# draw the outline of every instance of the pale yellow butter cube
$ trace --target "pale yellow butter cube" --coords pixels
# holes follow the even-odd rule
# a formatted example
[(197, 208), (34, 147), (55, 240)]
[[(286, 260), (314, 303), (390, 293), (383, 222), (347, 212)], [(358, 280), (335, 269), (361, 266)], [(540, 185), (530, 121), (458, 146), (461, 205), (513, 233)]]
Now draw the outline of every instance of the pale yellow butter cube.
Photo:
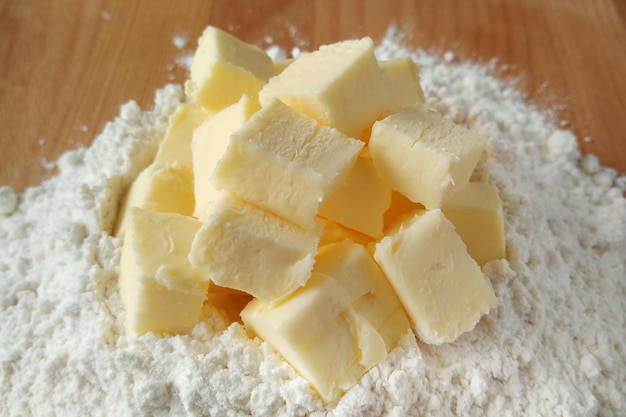
[(244, 95), (238, 102), (220, 111), (204, 122), (195, 130), (191, 144), (191, 149), (193, 161), (195, 201), (194, 217), (202, 220), (207, 204), (216, 199), (219, 191), (211, 183), (210, 178), (219, 160), (223, 155), (229, 143), (231, 134), (240, 128), (260, 107), (257, 100)]
[(206, 274), (218, 285), (246, 292), (270, 304), (275, 303), (306, 283), (310, 276), (318, 243), (324, 227), (319, 221), (310, 231), (302, 229), (283, 219), (227, 194), (221, 194), (216, 201), (210, 204), (202, 227), (195, 236), (190, 256), (191, 263)]
[(454, 225), (445, 217), (440, 209), (424, 211), (402, 222), (376, 245), (374, 257), (384, 271), (402, 302), (411, 320), (417, 335), (424, 343), (437, 344), (453, 341), (461, 334), (474, 328), (481, 317), (497, 304), (496, 298), (477, 264), (468, 254), (465, 245), (454, 229)]
[(349, 307), (350, 302), (348, 295), (335, 279), (314, 272), (305, 287), (299, 289), (284, 301), (274, 306), (270, 306), (256, 299), (246, 306), (240, 315), (248, 331), (266, 341), (276, 349), (312, 386), (326, 402), (331, 402), (357, 383), (361, 376), (371, 368), (385, 359), (387, 354), (383, 339), (370, 323)]
[(364, 144), (360, 141), (349, 138), (334, 129), (321, 125), (314, 120), (275, 99), (252, 116), (238, 131), (232, 134), (229, 146), (214, 171), (211, 180), (216, 188), (234, 193), (243, 199), (286, 219), (303, 228), (315, 228), (317, 215), (321, 205), (342, 182), (354, 164)]
[(410, 322), (400, 301), (384, 273), (365, 248), (361, 245), (344, 239), (344, 241), (321, 247), (317, 255), (314, 271), (334, 278), (347, 294), (350, 306), (374, 328), (384, 340), (387, 351), (393, 349), (400, 338), (407, 333), (410, 328)]
[(129, 222), (122, 250), (120, 266), (120, 288), (126, 311), (126, 330), (129, 335), (140, 335), (148, 332), (163, 333), (182, 333), (190, 331), (198, 322), (209, 284), (209, 279), (198, 270), (192, 267), (187, 259), (193, 238), (201, 223), (190, 217), (169, 213), (153, 213), (134, 207), (130, 213)]
[(255, 98), (259, 91), (274, 74), (274, 68), (271, 58), (262, 50), (252, 45), (245, 43), (233, 36), (219, 29), (209, 26), (205, 30), (199, 40), (197, 49), (191, 66), (190, 79), (185, 84), (185, 91), (191, 99), (211, 112), (216, 112), (240, 100), (243, 93)]
[(168, 129), (160, 145), (153, 163), (157, 165), (177, 165), (192, 170), (192, 164), (191, 143), (194, 130), (211, 115), (205, 110), (192, 103), (186, 103), (179, 106), (170, 118)]
[(190, 145), (194, 129), (204, 120), (208, 117), (208, 112), (190, 103), (186, 103), (179, 106), (170, 118), (168, 128), (152, 164), (145, 168), (132, 183), (123, 200), (119, 211), (115, 229), (115, 235), (123, 235), (131, 208), (138, 207), (155, 212), (168, 212), (191, 216), (195, 202), (193, 188), (193, 176), (191, 150)]
[(466, 244), (468, 252), (476, 261), (481, 266), (487, 262), (495, 259), (504, 258), (505, 254), (505, 238), (502, 205), (496, 188), (488, 184), (470, 182), (443, 205), (442, 210), (445, 215), (455, 226), (457, 232)]
[(388, 114), (394, 113), (405, 107), (425, 104), (424, 95), (420, 83), (419, 74), (420, 66), (413, 61), (410, 57), (403, 57), (385, 61), (380, 61), (379, 64), (383, 72), (387, 87), (389, 96), (389, 107), (387, 110)]
[(414, 202), (422, 203), (427, 209), (439, 208), (450, 197), (467, 183), (486, 145), (486, 140), (481, 136), (446, 119), (442, 116), (421, 106), (417, 106), (404, 109), (377, 122), (373, 126), (369, 144), (370, 154), (381, 177), (387, 181), (393, 189), (401, 193)]
[(141, 172), (137, 178), (131, 185), (122, 203), (118, 216), (115, 234), (120, 236), (124, 234), (132, 208), (137, 207), (153, 212), (177, 213), (182, 215), (189, 216), (193, 213), (195, 203), (193, 191), (193, 175), (189, 167), (176, 164), (172, 165), (151, 164)]
[(387, 110), (388, 102), (386, 83), (374, 54), (373, 41), (367, 37), (360, 40), (351, 40), (323, 46), (317, 51), (300, 55), (278, 75), (272, 78), (259, 94), (259, 100), (263, 106), (277, 98), (294, 108), (308, 115), (323, 124), (334, 127), (349, 137), (360, 138), (376, 119)]
[(391, 201), (391, 189), (388, 185), (378, 174), (371, 159), (361, 154), (340, 187), (335, 191), (321, 207), (319, 215), (336, 222), (346, 227), (375, 238), (383, 237), (383, 215), (390, 205)]

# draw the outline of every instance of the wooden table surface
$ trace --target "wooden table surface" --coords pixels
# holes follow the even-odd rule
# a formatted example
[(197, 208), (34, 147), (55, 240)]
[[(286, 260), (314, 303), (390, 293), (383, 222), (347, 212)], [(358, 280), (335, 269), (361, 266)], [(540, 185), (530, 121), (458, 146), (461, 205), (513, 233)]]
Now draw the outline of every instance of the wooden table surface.
[[(456, 57), (484, 63), (496, 58), (503, 67), (494, 74), (505, 79), (516, 79), (530, 101), (553, 114), (555, 120), (575, 132), (584, 151), (599, 155), (603, 163), (625, 173), (626, 166), (626, 0), (391, 0), (387, 1), (327, 0), (312, 1), (192, 0), (175, 1), (161, 0), (0, 0), (0, 185), (11, 185), (17, 190), (36, 184), (54, 172), (50, 165), (63, 151), (89, 144), (107, 122), (117, 115), (121, 104), (133, 98), (145, 109), (151, 107), (155, 89), (169, 82), (183, 82), (187, 73), (177, 60), (192, 53), (198, 36), (206, 25), (211, 24), (230, 31), (242, 39), (265, 48), (273, 42), (285, 48), (315, 49), (321, 44), (367, 35), (378, 41), (392, 24), (406, 35), (411, 45), (439, 54), (452, 50)], [(190, 40), (185, 46), (175, 44), (174, 39)]]

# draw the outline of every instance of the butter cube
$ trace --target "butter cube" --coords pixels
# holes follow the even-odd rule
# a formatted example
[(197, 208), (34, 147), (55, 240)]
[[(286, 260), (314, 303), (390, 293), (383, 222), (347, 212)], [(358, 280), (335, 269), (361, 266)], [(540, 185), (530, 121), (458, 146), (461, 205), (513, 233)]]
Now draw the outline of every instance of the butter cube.
[(391, 202), (391, 190), (387, 183), (381, 179), (376, 170), (371, 159), (362, 154), (358, 159), (342, 184), (328, 199), (321, 207), (319, 215), (336, 222), (346, 227), (375, 238), (383, 237), (383, 214), (388, 209)]
[(194, 216), (202, 221), (207, 204), (216, 199), (219, 191), (211, 183), (210, 178), (219, 160), (224, 154), (230, 140), (230, 135), (240, 128), (250, 117), (254, 113), (260, 109), (258, 102), (244, 94), (238, 102), (220, 111), (204, 122), (195, 130), (191, 144), (193, 162), (195, 203)]
[(321, 247), (317, 255), (314, 271), (334, 278), (347, 294), (350, 305), (359, 315), (369, 322), (384, 340), (387, 351), (393, 350), (400, 338), (407, 333), (410, 328), (410, 322), (403, 307), (384, 273), (362, 245), (347, 240)]
[(449, 198), (469, 181), (470, 176), (481, 156), (487, 141), (479, 135), (446, 119), (437, 113), (420, 106), (406, 108), (373, 124), (369, 145), (371, 156), (380, 175), (390, 184), (391, 188), (403, 194), (412, 201), (421, 203), (428, 209), (439, 208)]
[(179, 106), (170, 118), (168, 128), (164, 137), (160, 144), (153, 163), (143, 170), (131, 185), (122, 202), (115, 228), (115, 235), (122, 236), (125, 230), (131, 208), (138, 207), (155, 212), (167, 212), (176, 213), (188, 216), (192, 214), (195, 203), (193, 187), (193, 175), (191, 150), (190, 145), (194, 129), (209, 115), (206, 111), (190, 103), (186, 103)]
[(177, 165), (192, 170), (192, 166), (191, 143), (194, 130), (205, 120), (210, 116), (208, 112), (192, 103), (186, 103), (179, 106), (170, 118), (168, 129), (160, 145), (154, 161), (155, 165)]
[(311, 383), (325, 401), (331, 401), (358, 382), (362, 375), (372, 367), (386, 359), (387, 354), (410, 328), (408, 317), (384, 274), (362, 245), (346, 241), (339, 243), (327, 245), (320, 249), (311, 279), (305, 285), (279, 304), (269, 306), (257, 300), (252, 301), (242, 312), (241, 317), (248, 330), (257, 335), (275, 347), (296, 370)]
[(274, 68), (271, 58), (262, 50), (252, 45), (245, 43), (233, 36), (219, 29), (209, 26), (205, 30), (199, 40), (197, 49), (190, 69), (190, 78), (185, 84), (185, 92), (191, 99), (211, 112), (216, 112), (240, 100), (243, 93), (255, 98), (259, 91), (274, 74)]
[(320, 125), (314, 120), (278, 101), (274, 100), (252, 116), (238, 131), (232, 134), (228, 148), (215, 169), (211, 180), (216, 188), (230, 192), (305, 229), (315, 227), (317, 214), (321, 205), (343, 181), (354, 164), (363, 146), (362, 142), (345, 136), (335, 129)]
[(505, 240), (503, 214), (501, 202), (496, 189), (488, 184), (470, 182), (443, 205), (442, 210), (445, 215), (455, 226), (456, 230), (466, 245), (468, 252), (480, 266), (491, 260), (505, 257)]
[(402, 222), (376, 245), (374, 257), (384, 271), (402, 302), (410, 318), (417, 335), (424, 342), (430, 344), (439, 344), (455, 340), (461, 334), (474, 328), (482, 315), (487, 313), (497, 302), (496, 298), (477, 264), (468, 254), (464, 243), (456, 232), (452, 223), (447, 220), (440, 209), (424, 211)]
[(209, 279), (199, 271), (191, 266), (187, 260), (192, 240), (201, 223), (192, 218), (170, 213), (153, 213), (134, 207), (130, 213), (129, 222), (122, 250), (120, 266), (120, 285), (122, 297), (126, 310), (126, 330), (129, 335), (140, 335), (148, 332), (163, 333), (182, 333), (190, 331), (198, 322), (209, 284)]
[(305, 287), (299, 289), (281, 303), (271, 306), (255, 299), (242, 311), (241, 316), (247, 330), (269, 343), (305, 378), (326, 402), (331, 402), (357, 383), (361, 376), (371, 368), (385, 359), (387, 354), (383, 339), (375, 329), (353, 309), (347, 307), (350, 303), (347, 294), (334, 278), (314, 272)]
[(188, 167), (177, 165), (169, 165), (151, 164), (141, 172), (137, 178), (131, 185), (122, 203), (118, 216), (115, 234), (120, 237), (124, 234), (132, 208), (137, 207), (153, 212), (176, 213), (187, 216), (192, 214), (195, 203), (193, 191), (193, 175)]
[(310, 278), (319, 239), (322, 233), (323, 226), (320, 222), (310, 230), (301, 229), (283, 219), (227, 194), (223, 194), (209, 206), (203, 225), (194, 238), (190, 259), (192, 264), (208, 276), (217, 285), (246, 292), (270, 304), (276, 303), (304, 284)]
[(276, 98), (317, 120), (321, 124), (334, 127), (349, 137), (360, 138), (376, 119), (387, 110), (388, 102), (386, 83), (374, 54), (374, 45), (372, 39), (364, 38), (360, 40), (350, 40), (320, 47), (318, 51), (301, 54), (279, 74), (271, 79), (259, 94), (260, 104), (264, 106)]
[(403, 57), (385, 61), (380, 61), (379, 65), (383, 72), (387, 87), (389, 96), (389, 103), (388, 114), (394, 113), (405, 107), (425, 104), (424, 95), (420, 83), (419, 76), (420, 66), (413, 61), (410, 57)]

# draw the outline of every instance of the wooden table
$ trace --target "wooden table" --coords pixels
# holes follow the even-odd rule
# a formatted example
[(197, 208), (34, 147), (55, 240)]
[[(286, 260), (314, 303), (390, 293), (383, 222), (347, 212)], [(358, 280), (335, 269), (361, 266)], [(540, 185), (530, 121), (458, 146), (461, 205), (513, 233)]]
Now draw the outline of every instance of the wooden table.
[(506, 79), (515, 78), (530, 101), (547, 111), (579, 137), (583, 151), (598, 154), (603, 163), (623, 173), (626, 168), (626, 2), (621, 0), (391, 0), (387, 1), (327, 0), (312, 1), (192, 0), (177, 1), (157, 0), (0, 0), (0, 185), (10, 184), (17, 190), (36, 184), (54, 172), (45, 161), (53, 161), (65, 150), (89, 144), (107, 121), (115, 118), (121, 104), (133, 98), (144, 108), (150, 108), (155, 89), (169, 82), (182, 82), (186, 77), (185, 69), (176, 60), (193, 52), (197, 38), (205, 26), (210, 24), (226, 29), (246, 41), (265, 47), (273, 42), (285, 48), (313, 49), (325, 43), (367, 35), (379, 40), (392, 24), (407, 35), (407, 42), (437, 54), (450, 50), (458, 57), (484, 63), (496, 58), (504, 67), (495, 74)]

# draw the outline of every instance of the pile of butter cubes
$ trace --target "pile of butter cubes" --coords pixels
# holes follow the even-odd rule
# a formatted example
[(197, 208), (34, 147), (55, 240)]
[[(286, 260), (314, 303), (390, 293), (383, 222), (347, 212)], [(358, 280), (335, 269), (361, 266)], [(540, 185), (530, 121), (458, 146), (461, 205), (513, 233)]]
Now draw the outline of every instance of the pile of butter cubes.
[(472, 328), (498, 302), (480, 267), (485, 263), (504, 256), (504, 234), (501, 203), (492, 185), (468, 182), (487, 144), (484, 138), (426, 108), (419, 80), (419, 66), (408, 58), (378, 62), (371, 39), (350, 40), (328, 45), (290, 60), (275, 62), (262, 50), (213, 27), (208, 27), (200, 38), (185, 91), (189, 100), (177, 109), (152, 164), (141, 173), (126, 194), (117, 221), (116, 234), (123, 238), (119, 283), (126, 310), (126, 327), (128, 335), (187, 333), (201, 320), (203, 305), (209, 302), (233, 320), (241, 320), (249, 333), (271, 344), (311, 385), (327, 403), (335, 400), (384, 359), (410, 328), (423, 343), (438, 344), (451, 341)]

